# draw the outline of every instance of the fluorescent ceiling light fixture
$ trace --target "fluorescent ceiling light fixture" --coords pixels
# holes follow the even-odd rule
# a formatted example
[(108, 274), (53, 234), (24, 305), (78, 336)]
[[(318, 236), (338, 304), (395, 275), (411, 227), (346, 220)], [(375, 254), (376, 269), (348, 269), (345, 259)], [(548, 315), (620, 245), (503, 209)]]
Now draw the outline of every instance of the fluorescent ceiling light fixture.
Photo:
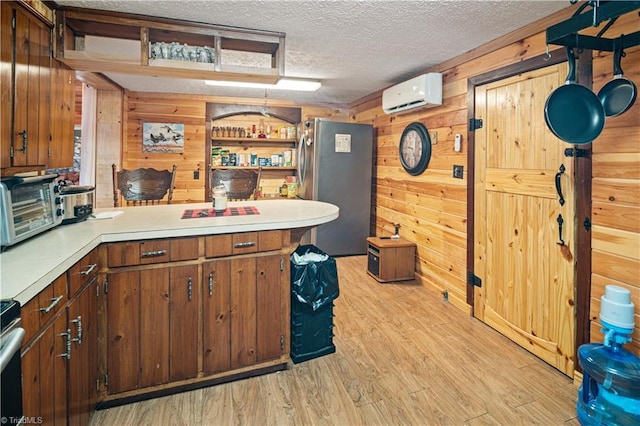
[(278, 83), (272, 84), (245, 82), (229, 81), (205, 80), (206, 85), (218, 86), (237, 87), (249, 88), (270, 89), (301, 91), (316, 91), (321, 87), (321, 83), (319, 81), (288, 78), (282, 78), (276, 82)]

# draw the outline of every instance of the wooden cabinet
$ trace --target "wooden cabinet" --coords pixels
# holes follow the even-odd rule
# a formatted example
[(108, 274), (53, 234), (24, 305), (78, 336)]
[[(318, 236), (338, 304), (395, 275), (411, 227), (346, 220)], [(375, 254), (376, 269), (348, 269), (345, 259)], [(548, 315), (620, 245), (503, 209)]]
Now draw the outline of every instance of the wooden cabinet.
[[(42, 418), (47, 424), (60, 425), (67, 425), (67, 394), (68, 344), (70, 337), (67, 325), (67, 317), (65, 308), (67, 278), (65, 273), (37, 296), (21, 308), (21, 315), (26, 334), (22, 352), (22, 374), (23, 412), (26, 417)], [(53, 301), (50, 295), (59, 293), (60, 298), (56, 297)]]
[(51, 58), (51, 23), (43, 21), (20, 2), (2, 2), (1, 4), (2, 11), (1, 66), (1, 88), (2, 102), (0, 106), (2, 118), (0, 134), (0, 164), (5, 175), (21, 171), (41, 170), (47, 168), (68, 167), (73, 165), (74, 140), (73, 136), (75, 93), (75, 72)]
[(69, 371), (68, 376), (68, 409), (69, 425), (86, 425), (90, 423), (91, 416), (97, 403), (98, 389), (97, 316), (97, 307), (100, 290), (96, 275), (85, 288), (79, 293), (78, 297), (70, 302), (67, 311), (67, 326), (71, 333), (71, 356), (68, 360)]
[(114, 394), (195, 377), (198, 371), (198, 331), (199, 294), (196, 287), (198, 283), (198, 265), (187, 265), (109, 273), (107, 277), (108, 286), (107, 297), (107, 354), (108, 394)]
[(85, 425), (89, 423), (97, 401), (98, 354), (97, 349), (97, 299), (99, 295), (97, 284), (97, 272), (78, 281), (78, 291), (69, 298), (67, 289), (69, 281), (68, 274), (98, 257), (96, 249), (59, 277), (35, 297), (22, 307), (21, 314), (26, 334), (22, 357), (23, 369), (23, 392), (24, 414), (29, 417), (41, 417), (46, 424), (65, 425)]
[[(108, 265), (106, 305), (107, 319), (105, 327), (106, 341), (107, 386), (105, 400), (116, 399), (171, 388), (175, 384), (204, 382), (209, 377), (217, 377), (249, 371), (251, 367), (269, 363), (285, 362), (288, 355), (287, 310), (283, 293), (289, 289), (288, 252), (289, 232), (277, 230), (208, 236), (200, 238), (184, 238), (107, 244)], [(168, 259), (162, 262), (148, 264), (142, 254), (151, 251), (164, 253), (151, 259)]]
[(24, 166), (45, 165), (49, 139), (50, 101), (51, 28), (21, 6), (12, 2), (2, 2), (2, 84), (3, 88), (2, 117), (2, 168)]
[[(165, 19), (160, 23), (153, 19), (140, 16), (125, 18), (111, 14), (85, 10), (56, 10), (56, 57), (74, 69), (98, 72), (114, 72), (137, 75), (145, 75), (161, 77), (243, 81), (267, 83), (274, 83), (284, 75), (284, 33), (245, 29), (238, 30), (228, 27)], [(191, 54), (196, 47), (213, 49), (213, 62)], [(175, 48), (168, 51), (171, 43), (187, 47), (186, 58), (184, 49), (179, 49), (179, 56)], [(237, 51), (241, 56), (231, 54), (230, 63), (226, 53)], [(159, 43), (166, 45), (160, 48)]]
[(203, 292), (203, 374), (208, 375), (231, 369), (231, 282), (230, 275), (231, 262), (227, 259), (204, 262), (203, 267), (203, 275), (202, 282), (206, 286)]
[(378, 237), (367, 237), (368, 249), (368, 265), (367, 270), (370, 275), (380, 282), (411, 280), (415, 278), (415, 256), (416, 244), (402, 239), (382, 239)]

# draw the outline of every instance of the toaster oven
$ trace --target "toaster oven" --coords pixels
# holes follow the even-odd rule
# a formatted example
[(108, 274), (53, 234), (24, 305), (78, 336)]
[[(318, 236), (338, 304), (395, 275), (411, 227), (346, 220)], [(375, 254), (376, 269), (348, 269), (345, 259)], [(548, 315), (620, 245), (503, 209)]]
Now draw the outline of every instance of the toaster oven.
[(0, 232), (0, 245), (4, 247), (12, 245), (43, 232), (60, 224), (62, 220), (61, 216), (57, 214), (56, 198), (54, 193), (56, 186), (55, 181), (57, 174), (50, 174), (41, 176), (27, 177), (20, 177), (14, 176), (2, 177), (0, 183), (0, 211), (1, 215)]

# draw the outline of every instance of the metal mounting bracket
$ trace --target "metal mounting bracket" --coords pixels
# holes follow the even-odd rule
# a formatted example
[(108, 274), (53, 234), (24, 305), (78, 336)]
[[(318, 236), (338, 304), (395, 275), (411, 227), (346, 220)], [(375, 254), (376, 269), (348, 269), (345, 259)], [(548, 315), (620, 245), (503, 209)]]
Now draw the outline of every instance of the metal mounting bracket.
[[(602, 33), (608, 29), (608, 25), (596, 36), (579, 35), (578, 32), (590, 26), (596, 27), (604, 21), (617, 19), (621, 15), (640, 9), (640, 1), (590, 1), (581, 6), (571, 18), (548, 28), (546, 32), (546, 43), (550, 44), (587, 49), (613, 52), (615, 43), (620, 43), (623, 49), (640, 45), (640, 31), (619, 37), (615, 39), (601, 37)], [(586, 5), (591, 5), (593, 10), (581, 13)]]

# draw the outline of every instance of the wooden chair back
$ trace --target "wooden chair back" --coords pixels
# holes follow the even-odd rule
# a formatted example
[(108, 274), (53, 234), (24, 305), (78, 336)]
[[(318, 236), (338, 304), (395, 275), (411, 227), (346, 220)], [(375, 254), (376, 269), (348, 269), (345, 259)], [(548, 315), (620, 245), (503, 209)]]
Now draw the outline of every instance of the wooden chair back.
[(133, 170), (123, 169), (119, 171), (116, 170), (116, 165), (112, 164), (113, 191), (114, 197), (114, 207), (118, 207), (120, 195), (126, 202), (128, 206), (159, 204), (167, 196), (166, 204), (171, 204), (174, 186), (175, 176), (177, 167), (174, 163), (172, 170), (158, 170), (151, 168), (140, 168)]
[(214, 169), (211, 173), (211, 190), (222, 183), (226, 187), (228, 200), (246, 200), (252, 197), (259, 184), (260, 178), (260, 172), (253, 170), (229, 169)]

